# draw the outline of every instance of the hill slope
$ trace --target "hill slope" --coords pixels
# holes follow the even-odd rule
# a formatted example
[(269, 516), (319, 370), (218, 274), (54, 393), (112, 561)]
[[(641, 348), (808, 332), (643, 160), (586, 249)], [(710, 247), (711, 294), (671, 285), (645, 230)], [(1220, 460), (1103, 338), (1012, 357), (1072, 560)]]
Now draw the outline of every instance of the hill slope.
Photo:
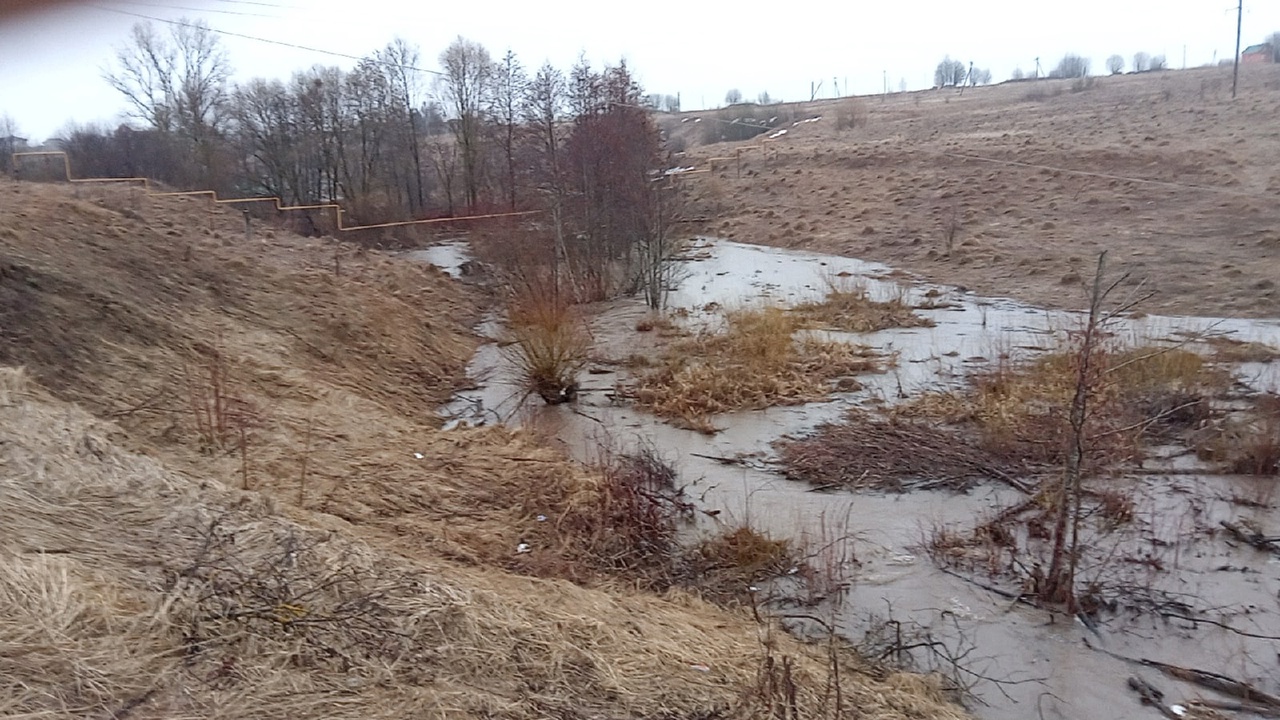
[[(348, 717), (746, 717), (771, 712), (781, 675), (765, 658), (787, 657), (797, 702), (808, 714), (832, 708), (824, 653), (775, 634), (763, 641), (751, 619), (681, 595), (626, 590), (584, 571), (588, 586), (532, 576), (573, 562), (553, 523), (593, 488), (593, 478), (518, 434), (495, 429), (441, 432), (433, 408), (458, 384), (474, 341), (466, 330), (478, 305), (467, 291), (433, 270), (285, 234), (246, 244), (231, 213), (210, 215), (197, 201), (135, 197), (127, 190), (5, 185), (0, 194), (0, 366), (0, 389), (0, 715), (265, 718)], [(872, 672), (844, 657), (842, 714), (867, 718), (961, 718), (919, 677)], [(536, 546), (532, 554), (513, 553), (522, 539)]]
[[(692, 175), (686, 181), (701, 212), (713, 218), (708, 232), (744, 241), (829, 252), (885, 262), (939, 282), (963, 285), (988, 295), (1007, 295), (1049, 307), (1081, 307), (1086, 303), (1082, 285), (1101, 250), (1109, 250), (1113, 267), (1123, 267), (1148, 280), (1157, 295), (1143, 307), (1149, 312), (1252, 317), (1280, 317), (1280, 205), (1274, 201), (1280, 189), (1280, 66), (1252, 66), (1242, 70), (1239, 99), (1230, 100), (1231, 68), (1212, 68), (1095, 78), (1086, 85), (1069, 80), (1045, 80), (966, 89), (963, 95), (948, 89), (778, 107), (779, 115), (823, 119), (791, 127), (765, 150), (743, 152), (740, 175), (735, 160), (722, 161), (712, 175)], [(694, 147), (682, 163), (706, 167), (711, 156), (734, 156), (738, 147), (759, 146), (755, 140)]]

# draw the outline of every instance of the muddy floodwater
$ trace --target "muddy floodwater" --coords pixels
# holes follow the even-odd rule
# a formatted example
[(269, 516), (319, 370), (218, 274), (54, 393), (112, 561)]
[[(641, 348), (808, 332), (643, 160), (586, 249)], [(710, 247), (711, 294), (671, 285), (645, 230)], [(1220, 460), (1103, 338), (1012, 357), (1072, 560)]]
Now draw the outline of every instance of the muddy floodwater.
[[(924, 543), (939, 528), (966, 529), (1024, 496), (1005, 484), (984, 484), (968, 491), (820, 492), (783, 477), (771, 445), (783, 436), (802, 436), (823, 422), (838, 420), (851, 406), (881, 407), (930, 389), (961, 383), (968, 372), (1007, 357), (1029, 357), (1050, 347), (1055, 333), (1079, 325), (1079, 316), (1029, 307), (1007, 299), (975, 297), (961, 289), (916, 283), (884, 266), (844, 258), (745, 245), (721, 240), (701, 240), (687, 252), (668, 304), (690, 327), (717, 322), (720, 309), (819, 300), (832, 282), (857, 284), (877, 298), (906, 297), (935, 326), (830, 336), (872, 346), (898, 359), (892, 370), (859, 378), (865, 387), (825, 402), (714, 416), (715, 435), (679, 429), (614, 397), (612, 390), (627, 377), (618, 364), (599, 362), (589, 368), (578, 403), (552, 407), (522, 401), (497, 342), (482, 346), (469, 368), (477, 389), (461, 393), (443, 410), (452, 424), (498, 422), (535, 425), (583, 462), (595, 460), (602, 445), (622, 450), (646, 442), (676, 466), (691, 498), (704, 510), (721, 511), (713, 522), (749, 524), (772, 534), (817, 542), (848, 538), (839, 553), (823, 558), (848, 581), (839, 606), (805, 610), (828, 619), (855, 643), (888, 620), (942, 645), (949, 656), (960, 656), (961, 679), (972, 685), (971, 711), (985, 720), (1159, 717), (1159, 711), (1141, 706), (1125, 680), (1138, 675), (1165, 691), (1166, 706), (1183, 703), (1211, 693), (1122, 658), (1145, 659), (1220, 673), (1280, 695), (1280, 643), (1264, 636), (1280, 636), (1280, 559), (1215, 532), (1220, 520), (1247, 521), (1280, 535), (1274, 480), (1198, 474), (1195, 457), (1173, 449), (1149, 462), (1142, 473), (1114, 479), (1134, 496), (1134, 521), (1126, 539), (1112, 539), (1117, 558), (1143, 557), (1143, 563), (1115, 561), (1106, 579), (1133, 588), (1134, 594), (1183, 599), (1182, 611), (1105, 613), (1097, 627), (1014, 602), (965, 578), (993, 582), (979, 572), (946, 573), (924, 552)], [(1146, 316), (1121, 321), (1115, 330), (1138, 339), (1172, 340), (1207, 331), (1280, 348), (1280, 321)], [(647, 311), (639, 301), (623, 300), (600, 307), (593, 324), (595, 346), (615, 359), (646, 350), (652, 341), (634, 327)], [(1280, 362), (1243, 364), (1234, 368), (1243, 389), (1280, 391)], [(417, 257), (456, 270), (465, 259), (465, 247), (456, 244)], [(1177, 617), (1197, 612), (1242, 632)], [(496, 341), (503, 328), (496, 317), (480, 329)]]

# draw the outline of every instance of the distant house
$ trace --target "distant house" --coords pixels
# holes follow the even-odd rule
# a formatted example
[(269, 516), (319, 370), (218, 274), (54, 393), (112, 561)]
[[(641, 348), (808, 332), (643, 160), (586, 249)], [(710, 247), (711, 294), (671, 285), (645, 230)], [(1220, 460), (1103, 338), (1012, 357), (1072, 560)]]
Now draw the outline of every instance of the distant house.
[(1242, 53), (1241, 58), (1241, 63), (1270, 63), (1274, 61), (1275, 55), (1275, 51), (1273, 47), (1270, 43), (1262, 43), (1247, 47)]
[(0, 136), (0, 172), (9, 173), (12, 168), (12, 154), (23, 151), (27, 149), (27, 139), (11, 135)]

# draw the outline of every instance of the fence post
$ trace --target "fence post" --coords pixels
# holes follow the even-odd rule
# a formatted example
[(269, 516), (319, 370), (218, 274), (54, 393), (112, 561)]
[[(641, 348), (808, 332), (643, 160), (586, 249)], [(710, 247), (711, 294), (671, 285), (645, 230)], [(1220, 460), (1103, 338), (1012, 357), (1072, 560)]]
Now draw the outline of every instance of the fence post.
[(242, 210), (245, 227), (245, 240), (247, 242), (252, 240), (252, 229), (250, 211), (247, 209)]

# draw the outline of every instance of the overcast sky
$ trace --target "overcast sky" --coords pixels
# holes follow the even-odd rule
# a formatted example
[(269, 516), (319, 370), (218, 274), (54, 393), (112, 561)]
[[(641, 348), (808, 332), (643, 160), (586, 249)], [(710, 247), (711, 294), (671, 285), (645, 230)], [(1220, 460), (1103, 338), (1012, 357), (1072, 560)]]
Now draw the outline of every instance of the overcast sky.
[[(1038, 56), (1047, 71), (1066, 51), (1088, 56), (1098, 74), (1107, 56), (1120, 53), (1129, 63), (1137, 50), (1167, 55), (1171, 67), (1194, 66), (1232, 57), (1235, 34), (1235, 0), (1072, 0), (1054, 3), (1017, 0), (840, 0), (828, 3), (679, 2), (658, 4), (567, 0), (539, 3), (509, 0), (427, 3), (404, 0), (119, 0), (74, 1), (0, 0), (0, 112), (13, 116), (22, 134), (36, 140), (54, 135), (69, 122), (119, 121), (124, 102), (100, 77), (138, 18), (128, 12), (164, 19), (199, 18), (215, 29), (358, 56), (372, 52), (398, 36), (421, 47), (424, 68), (437, 68), (438, 53), (458, 34), (480, 42), (496, 57), (512, 48), (527, 68), (549, 61), (567, 70), (582, 51), (597, 65), (625, 58), (648, 92), (681, 95), (685, 110), (722, 104), (727, 89), (738, 88), (749, 99), (764, 91), (786, 100), (807, 99), (811, 82), (823, 81), (823, 95), (829, 97), (833, 80), (857, 93), (880, 92), (886, 75), (893, 90), (904, 80), (910, 90), (930, 87), (934, 67), (944, 54), (991, 70), (996, 81), (1006, 79), (1016, 66), (1031, 71)], [(353, 65), (349, 59), (224, 35), (238, 81), (255, 76), (283, 77), (312, 64)], [(1245, 0), (1244, 45), (1254, 43), (1280, 28), (1280, 0)]]

